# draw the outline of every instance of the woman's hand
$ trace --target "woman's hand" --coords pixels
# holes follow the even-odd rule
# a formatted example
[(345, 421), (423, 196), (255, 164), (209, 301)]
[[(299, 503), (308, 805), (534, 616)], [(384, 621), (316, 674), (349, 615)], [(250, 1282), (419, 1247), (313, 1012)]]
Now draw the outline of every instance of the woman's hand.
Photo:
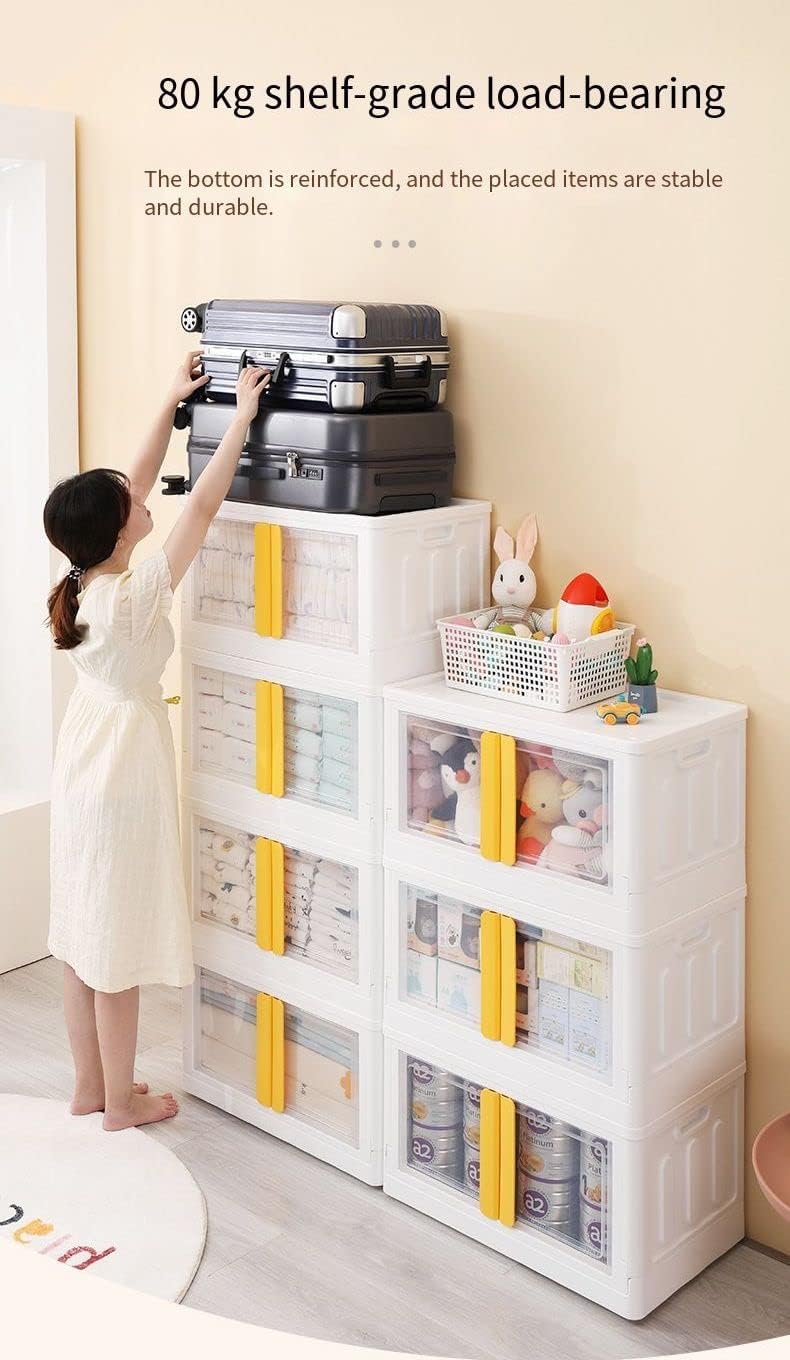
[(174, 407), (186, 399), (199, 388), (206, 385), (209, 380), (208, 375), (202, 374), (201, 351), (195, 350), (188, 353), (177, 371), (168, 395), (168, 405)]
[(248, 426), (258, 413), (260, 397), (269, 385), (271, 378), (270, 370), (265, 368), (251, 365), (243, 369), (239, 377), (236, 388), (237, 400), (237, 412), (240, 417)]

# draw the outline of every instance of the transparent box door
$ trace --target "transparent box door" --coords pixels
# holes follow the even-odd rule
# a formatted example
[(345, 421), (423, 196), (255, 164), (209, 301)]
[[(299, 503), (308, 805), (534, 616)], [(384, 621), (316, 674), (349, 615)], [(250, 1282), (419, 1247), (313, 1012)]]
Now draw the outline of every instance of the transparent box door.
[[(300, 1008), (286, 1004), (284, 1054), (285, 1090), (285, 1113), (350, 1144), (358, 1145), (359, 1099), (359, 1038), (356, 1032), (316, 1016)], [(202, 968), (199, 972), (199, 1026), (197, 1062), (200, 1068), (223, 1082), (253, 1096), (256, 1090), (257, 1019), (257, 992)]]
[[(302, 960), (317, 968), (354, 981), (358, 976), (359, 940), (358, 894), (358, 868), (283, 845), (284, 927), (285, 955)], [(256, 836), (202, 816), (196, 820), (197, 882), (197, 903), (200, 919), (257, 938)]]
[(580, 755), (560, 749), (517, 740), (516, 846), (517, 862), (523, 866), (537, 865), (543, 869), (570, 877), (605, 884), (609, 879), (611, 829), (610, 820), (610, 770), (608, 761)]
[[(576, 1251), (606, 1262), (608, 1258), (611, 1150), (607, 1140), (535, 1109), (516, 1103), (515, 1175), (508, 1178), (515, 1187), (515, 1205), (506, 1206), (512, 1219), (515, 1206), (515, 1230), (524, 1229), (550, 1235)], [(402, 1063), (401, 1165), (470, 1197), (480, 1196), (481, 1098), (483, 1087), (410, 1055)]]
[[(611, 952), (603, 948), (522, 922), (515, 922), (516, 950), (515, 995), (515, 1045), (607, 1076), (611, 1070)], [(399, 996), (411, 1005), (428, 1007), (480, 1031), (482, 982), (480, 936), (482, 909), (407, 881), (399, 884)]]
[[(355, 702), (316, 691), (285, 687), (283, 692), (285, 796), (356, 815), (358, 795), (358, 711)], [(193, 699), (195, 712), (197, 769), (256, 786), (256, 681), (249, 677), (196, 665), (193, 677)]]
[[(358, 588), (357, 565), (357, 540), (351, 535), (283, 527), (281, 531), (282, 551), (282, 636), (287, 639), (335, 649), (356, 650), (358, 631), (357, 604)], [(194, 616), (196, 620), (255, 631), (255, 525), (219, 519), (214, 522), (194, 563), (192, 590)]]
[(475, 846), (480, 845), (480, 823), (481, 731), (403, 714), (401, 721), (402, 756), (400, 765), (405, 774), (405, 794), (403, 802), (403, 820), (407, 829)]

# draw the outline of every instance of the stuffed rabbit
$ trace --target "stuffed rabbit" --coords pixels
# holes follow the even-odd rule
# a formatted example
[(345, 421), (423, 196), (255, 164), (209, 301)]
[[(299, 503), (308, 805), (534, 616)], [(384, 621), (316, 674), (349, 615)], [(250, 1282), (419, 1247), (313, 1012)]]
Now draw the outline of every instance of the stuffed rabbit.
[(530, 514), (524, 519), (517, 532), (515, 544), (511, 535), (501, 526), (497, 528), (494, 540), (494, 550), (499, 563), (492, 584), (492, 596), (497, 608), (483, 611), (474, 619), (475, 626), (482, 629), (491, 629), (503, 624), (510, 625), (513, 630), (529, 636), (530, 610), (538, 590), (534, 573), (529, 565), (537, 544), (538, 534), (536, 515)]

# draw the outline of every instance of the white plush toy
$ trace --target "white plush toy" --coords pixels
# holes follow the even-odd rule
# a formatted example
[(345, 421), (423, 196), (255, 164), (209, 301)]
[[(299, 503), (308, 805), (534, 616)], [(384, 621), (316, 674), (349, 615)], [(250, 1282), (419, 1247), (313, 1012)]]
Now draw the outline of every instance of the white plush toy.
[(474, 619), (475, 626), (481, 629), (489, 629), (506, 624), (526, 636), (531, 635), (527, 625), (537, 590), (536, 578), (529, 564), (536, 548), (538, 537), (536, 515), (530, 514), (524, 519), (517, 532), (515, 544), (511, 535), (501, 526), (497, 528), (493, 547), (499, 563), (492, 582), (492, 595), (496, 608), (483, 611)]

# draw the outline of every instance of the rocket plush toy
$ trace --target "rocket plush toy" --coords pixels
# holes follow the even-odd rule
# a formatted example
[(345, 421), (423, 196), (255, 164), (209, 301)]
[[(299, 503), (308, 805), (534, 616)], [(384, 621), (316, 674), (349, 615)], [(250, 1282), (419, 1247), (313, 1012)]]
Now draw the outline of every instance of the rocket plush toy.
[(560, 600), (553, 610), (545, 611), (542, 622), (543, 629), (554, 636), (555, 641), (577, 642), (614, 629), (616, 624), (607, 594), (598, 580), (589, 573), (581, 573), (572, 580), (565, 589)]

